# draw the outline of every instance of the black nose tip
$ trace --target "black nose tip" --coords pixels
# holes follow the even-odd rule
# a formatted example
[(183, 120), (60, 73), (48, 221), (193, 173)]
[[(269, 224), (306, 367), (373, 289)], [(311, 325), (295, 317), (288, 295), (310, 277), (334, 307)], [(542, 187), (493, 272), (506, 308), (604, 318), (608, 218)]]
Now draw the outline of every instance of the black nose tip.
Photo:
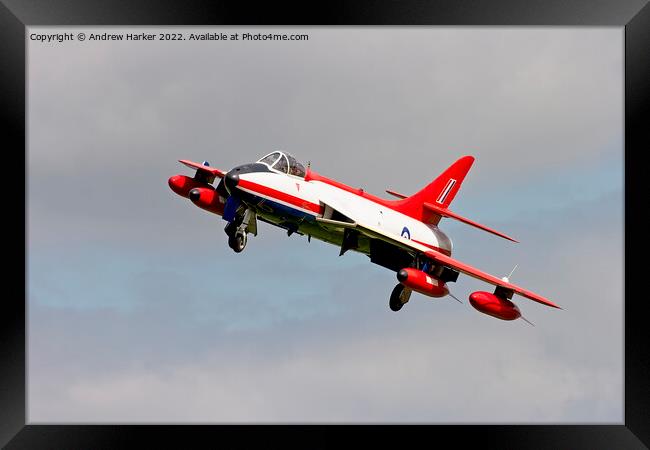
[(189, 193), (189, 197), (192, 202), (196, 202), (200, 198), (201, 192), (200, 194), (200, 190), (196, 189), (192, 189)]
[(224, 179), (224, 184), (227, 190), (231, 195), (239, 182), (239, 175), (235, 172), (231, 171), (226, 174), (226, 175)]
[(398, 281), (402, 282), (407, 280), (408, 276), (408, 272), (406, 270), (402, 269), (397, 273), (397, 277)]

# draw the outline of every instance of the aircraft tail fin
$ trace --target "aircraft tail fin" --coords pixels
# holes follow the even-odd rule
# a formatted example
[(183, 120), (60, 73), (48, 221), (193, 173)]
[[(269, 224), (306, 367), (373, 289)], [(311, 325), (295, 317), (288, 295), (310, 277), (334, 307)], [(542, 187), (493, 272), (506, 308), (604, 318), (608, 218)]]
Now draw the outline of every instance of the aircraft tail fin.
[(408, 216), (430, 223), (437, 224), (440, 219), (440, 215), (433, 213), (430, 208), (425, 208), (425, 203), (434, 205), (445, 211), (451, 203), (458, 192), (466, 175), (469, 171), (475, 159), (471, 156), (463, 156), (446, 169), (443, 173), (422, 189), (416, 193), (403, 199), (394, 202), (394, 209)]
[(386, 192), (403, 199), (391, 202), (394, 209), (404, 214), (426, 223), (437, 225), (442, 218), (450, 218), (514, 242), (519, 241), (507, 235), (455, 213), (448, 208), (458, 192), (465, 177), (469, 171), (474, 161), (474, 156), (464, 156), (459, 159), (428, 185), (413, 195), (408, 197), (390, 190)]

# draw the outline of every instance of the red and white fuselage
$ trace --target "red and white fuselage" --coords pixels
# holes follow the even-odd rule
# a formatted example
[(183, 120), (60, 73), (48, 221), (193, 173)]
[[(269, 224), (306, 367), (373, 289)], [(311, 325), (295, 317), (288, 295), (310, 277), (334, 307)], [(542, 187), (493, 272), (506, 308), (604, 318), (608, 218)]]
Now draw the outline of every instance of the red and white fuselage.
[[(305, 178), (272, 172), (252, 172), (239, 175), (238, 189), (250, 196), (246, 201), (259, 206), (262, 211), (261, 216), (273, 221), (291, 218), (311, 222), (317, 218), (332, 219), (333, 211), (328, 205), (335, 204), (340, 208), (352, 211), (366, 223), (370, 223), (387, 232), (402, 236), (450, 256), (452, 251), (452, 241), (435, 225), (424, 223), (391, 208), (360, 190), (352, 188), (341, 188), (340, 184), (316, 175), (309, 170)], [(332, 240), (336, 240), (337, 233), (333, 233)]]

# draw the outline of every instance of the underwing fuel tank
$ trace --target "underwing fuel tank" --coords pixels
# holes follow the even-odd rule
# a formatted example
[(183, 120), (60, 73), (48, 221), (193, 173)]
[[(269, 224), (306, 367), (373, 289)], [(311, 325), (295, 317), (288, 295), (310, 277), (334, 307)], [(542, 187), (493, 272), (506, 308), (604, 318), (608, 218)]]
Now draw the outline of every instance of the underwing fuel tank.
[(189, 193), (189, 199), (197, 206), (208, 211), (221, 215), (223, 215), (225, 204), (220, 197), (218, 192), (214, 188), (201, 187), (192, 189)]
[(449, 291), (445, 283), (439, 279), (420, 270), (413, 268), (403, 268), (397, 274), (397, 279), (402, 285), (422, 294), (432, 297), (443, 297), (448, 295)]
[(168, 179), (168, 184), (171, 190), (175, 192), (176, 194), (186, 198), (188, 198), (190, 191), (195, 188), (208, 188), (211, 186), (207, 184), (190, 177), (183, 175), (174, 175)]
[(205, 210), (221, 215), (223, 215), (224, 205), (217, 191), (210, 185), (196, 179), (183, 175), (176, 175), (169, 178), (168, 183), (169, 187), (178, 195), (189, 199), (197, 206)]
[(471, 293), (468, 299), (474, 308), (483, 313), (503, 320), (514, 320), (522, 316), (518, 307), (514, 303), (509, 300), (488, 292), (480, 291)]

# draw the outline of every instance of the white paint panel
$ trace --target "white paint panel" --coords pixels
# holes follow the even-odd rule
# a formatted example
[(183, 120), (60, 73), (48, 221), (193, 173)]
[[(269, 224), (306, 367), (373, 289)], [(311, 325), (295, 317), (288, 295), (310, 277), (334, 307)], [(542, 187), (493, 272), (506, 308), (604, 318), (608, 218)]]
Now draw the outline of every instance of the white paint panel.
[[(250, 181), (288, 194), (315, 204), (326, 203), (359, 223), (377, 224), (377, 228), (394, 235), (401, 236), (404, 227), (408, 228), (411, 240), (417, 241), (452, 252), (452, 242), (437, 226), (426, 224), (410, 217), (360, 196), (323, 182), (314, 180), (307, 182), (300, 178), (272, 172), (257, 172), (239, 175), (241, 179)], [(273, 200), (294, 207), (280, 200)]]
[(451, 252), (452, 248), (450, 239), (435, 226), (429, 225), (355, 194), (340, 189), (325, 183), (317, 181), (311, 181), (321, 200), (344, 213), (357, 222), (371, 224), (376, 222), (379, 211), (383, 211), (382, 218), (382, 224), (378, 228), (394, 235), (400, 236), (404, 227), (407, 227), (410, 233), (411, 240), (416, 240)]

